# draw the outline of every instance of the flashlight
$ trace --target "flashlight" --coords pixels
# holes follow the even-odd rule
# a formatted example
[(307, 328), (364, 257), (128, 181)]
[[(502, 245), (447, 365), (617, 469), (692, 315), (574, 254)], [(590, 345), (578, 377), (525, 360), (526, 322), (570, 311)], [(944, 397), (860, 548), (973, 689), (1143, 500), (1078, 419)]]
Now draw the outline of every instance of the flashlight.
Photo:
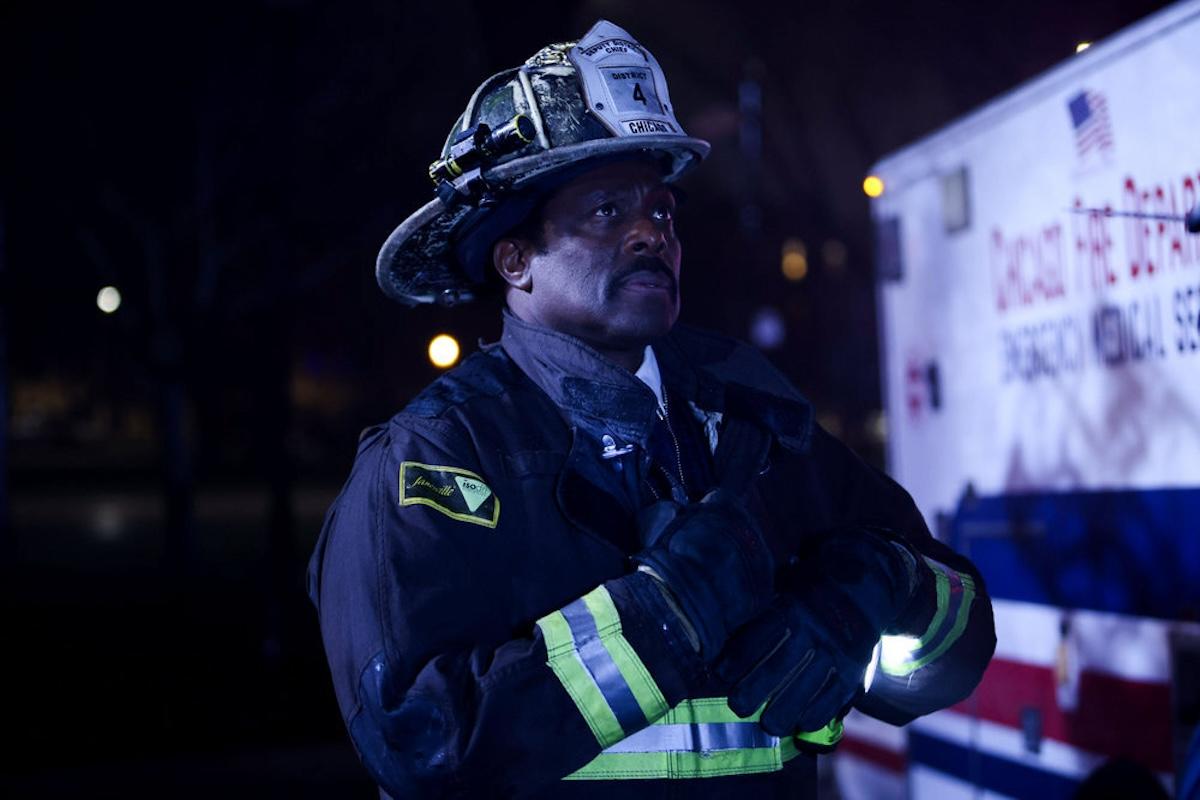
[(490, 161), (517, 150), (534, 139), (536, 130), (530, 117), (518, 113), (507, 123), (493, 131), (486, 123), (481, 123), (463, 132), (455, 139), (446, 157), (433, 162), (429, 167), (429, 177), (437, 187), (443, 180), (451, 182), (474, 169), (481, 167)]

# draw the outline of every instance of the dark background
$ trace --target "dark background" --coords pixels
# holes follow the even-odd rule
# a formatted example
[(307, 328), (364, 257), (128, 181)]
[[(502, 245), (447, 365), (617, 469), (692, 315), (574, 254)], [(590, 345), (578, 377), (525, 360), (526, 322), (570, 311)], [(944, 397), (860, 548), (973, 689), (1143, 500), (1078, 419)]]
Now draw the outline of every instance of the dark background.
[[(841, 3), (685, 2), (365, 3), (249, 0), (238, 3), (6, 4), (0, 16), (4, 90), (0, 240), (0, 495), (6, 741), (0, 765), (7, 796), (269, 795), (370, 797), (337, 715), (302, 571), (324, 512), (349, 468), (358, 430), (391, 415), (437, 374), (424, 353), (432, 334), (452, 332), (468, 352), (499, 333), (495, 306), (406, 310), (386, 300), (374, 284), (373, 259), (387, 232), (432, 195), (424, 171), (476, 84), (550, 42), (579, 37), (601, 16), (624, 26), (658, 56), (685, 129), (713, 142), (713, 156), (687, 180), (679, 231), (684, 243), (683, 319), (747, 339), (754, 316), (769, 308), (782, 319), (787, 338), (770, 355), (814, 401), (823, 423), (877, 464), (883, 453), (869, 213), (860, 185), (872, 162), (1071, 56), (1078, 41), (1100, 39), (1164, 5), (1159, 2)], [(779, 271), (783, 242), (795, 238), (807, 247), (808, 275), (791, 283)], [(124, 304), (111, 316), (97, 310), (96, 294), (106, 284), (120, 288)]]

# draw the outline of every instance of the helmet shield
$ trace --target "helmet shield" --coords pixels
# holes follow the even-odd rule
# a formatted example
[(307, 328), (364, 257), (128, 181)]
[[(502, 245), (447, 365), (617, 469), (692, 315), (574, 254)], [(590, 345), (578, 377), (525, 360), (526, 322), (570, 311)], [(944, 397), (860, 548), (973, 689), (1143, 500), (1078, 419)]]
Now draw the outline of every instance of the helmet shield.
[(623, 30), (610, 22), (600, 20), (567, 54), (579, 77), (588, 110), (597, 117), (614, 136), (636, 136), (654, 133), (682, 135), (682, 130), (671, 109), (666, 81), (656, 59)]

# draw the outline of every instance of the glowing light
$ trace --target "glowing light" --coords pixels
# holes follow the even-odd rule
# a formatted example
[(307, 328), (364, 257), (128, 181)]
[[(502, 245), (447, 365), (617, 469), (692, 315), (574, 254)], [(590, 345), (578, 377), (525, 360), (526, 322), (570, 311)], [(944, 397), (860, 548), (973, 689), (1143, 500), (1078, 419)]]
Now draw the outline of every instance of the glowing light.
[(865, 193), (868, 197), (877, 198), (881, 196), (884, 192), (885, 186), (882, 179), (874, 175), (870, 175), (865, 178), (862, 185)]
[(454, 365), (458, 361), (460, 354), (460, 347), (457, 341), (453, 336), (446, 334), (439, 334), (430, 341), (428, 348), (429, 360), (436, 366), (444, 369)]
[(761, 308), (756, 312), (751, 320), (750, 329), (750, 338), (753, 343), (760, 348), (768, 350), (775, 349), (782, 345), (786, 337), (786, 330), (783, 316), (776, 308), (766, 306)]
[(121, 301), (121, 296), (119, 291), (113, 286), (105, 286), (99, 292), (96, 299), (97, 306), (103, 312), (107, 314), (112, 314), (120, 307)]
[(864, 677), (864, 691), (869, 692), (873, 682), (880, 659), (881, 647), (881, 643), (877, 642), (873, 650), (871, 659), (867, 667)]
[(921, 642), (918, 638), (907, 636), (885, 636), (880, 638), (880, 666), (887, 672), (897, 672), (904, 668), (911, 660), (912, 655), (920, 648)]
[(1076, 53), (1080, 53), (1086, 50), (1093, 44), (1089, 41), (1082, 41), (1077, 44), (1075, 50)]
[(121, 506), (114, 502), (101, 502), (95, 508), (93, 519), (93, 529), (97, 539), (104, 542), (113, 542), (121, 538), (125, 527), (125, 521)]
[(807, 249), (805, 244), (799, 239), (792, 238), (785, 240), (782, 248), (781, 271), (786, 278), (791, 281), (799, 281), (804, 279), (808, 270)]
[(823, 411), (818, 414), (817, 421), (820, 426), (840, 439), (844, 434), (843, 421), (838, 413), (831, 411)]
[(873, 411), (867, 418), (866, 423), (866, 429), (867, 435), (875, 441), (881, 443), (885, 442), (888, 434), (887, 417), (885, 412), (881, 410)]

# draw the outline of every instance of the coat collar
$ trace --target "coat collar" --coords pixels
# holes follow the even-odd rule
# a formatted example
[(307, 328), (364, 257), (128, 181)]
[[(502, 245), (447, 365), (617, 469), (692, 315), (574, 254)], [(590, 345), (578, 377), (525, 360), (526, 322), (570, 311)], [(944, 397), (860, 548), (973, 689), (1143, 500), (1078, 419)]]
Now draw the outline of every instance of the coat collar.
[[(813, 424), (812, 405), (759, 352), (739, 342), (679, 324), (666, 338), (653, 343), (664, 385), (702, 412), (717, 412), (749, 421), (771, 432), (789, 449), (800, 451), (807, 449)], [(522, 321), (506, 309), (500, 344), (519, 368), (539, 386), (572, 423), (596, 435), (611, 433), (622, 441), (633, 441), (644, 446), (655, 418), (657, 400), (653, 392), (630, 372), (575, 337)]]
[[(534, 382), (563, 414), (572, 431), (571, 445), (556, 485), (556, 499), (563, 514), (576, 527), (624, 552), (633, 552), (638, 543), (630, 538), (635, 505), (625, 482), (633, 463), (624, 464), (625, 457), (610, 459), (598, 458), (605, 434), (611, 434), (619, 445), (634, 441), (644, 450), (659, 402), (649, 386), (575, 337), (527, 323), (505, 310), (500, 346), (522, 372)], [(763, 460), (773, 438), (792, 450), (806, 446), (813, 415), (806, 401), (754, 350), (731, 340), (678, 326), (667, 338), (653, 344), (664, 386), (707, 416), (726, 417), (725, 451), (739, 443), (752, 450), (755, 464)]]
[(701, 412), (718, 412), (727, 417), (749, 422), (771, 433), (787, 448), (796, 451), (806, 451), (811, 436), (814, 415), (810, 403), (759, 351), (736, 340), (685, 325), (677, 325), (667, 337), (655, 347), (664, 382), (682, 395)]
[(657, 402), (654, 392), (631, 372), (609, 360), (576, 337), (525, 322), (505, 309), (500, 344), (520, 369), (549, 396), (553, 403), (564, 412), (570, 422), (594, 433), (611, 433), (625, 441), (634, 441), (644, 445), (654, 421)]

